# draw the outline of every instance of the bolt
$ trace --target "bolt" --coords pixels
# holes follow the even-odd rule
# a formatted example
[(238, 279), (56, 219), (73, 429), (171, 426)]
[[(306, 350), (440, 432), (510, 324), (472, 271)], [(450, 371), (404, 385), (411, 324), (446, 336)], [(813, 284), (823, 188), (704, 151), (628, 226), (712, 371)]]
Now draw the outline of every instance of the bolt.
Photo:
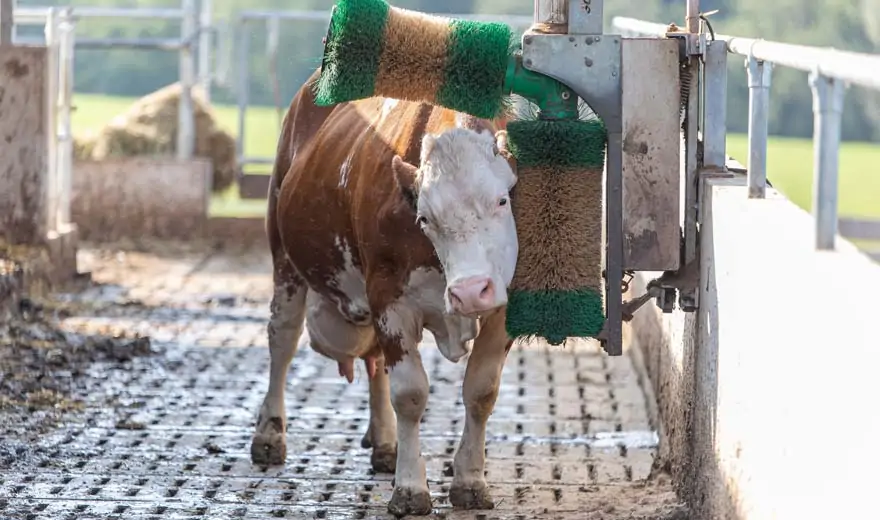
[(566, 91), (565, 91), (561, 93), (561, 98), (564, 100), (568, 100), (570, 97), (570, 93)]
[(526, 59), (524, 62), (524, 64), (528, 67), (530, 67), (532, 64), (532, 60), (530, 59)]
[(593, 65), (593, 61), (590, 57), (584, 59), (584, 62), (587, 67), (591, 67)]
[(613, 76), (611, 77), (615, 77), (617, 76), (617, 72), (616, 71), (612, 71), (611, 75)]
[(570, 36), (569, 39), (570, 42), (574, 42), (575, 41), (575, 37), (574, 36)]
[(592, 45), (593, 44), (593, 40), (592, 37), (588, 37), (585, 39), (585, 43), (588, 45)]
[(595, 42), (598, 42), (602, 39), (598, 36), (597, 35), (594, 39)]
[(525, 38), (524, 36), (524, 44), (528, 45), (532, 43), (532, 39), (530, 36), (526, 36)]

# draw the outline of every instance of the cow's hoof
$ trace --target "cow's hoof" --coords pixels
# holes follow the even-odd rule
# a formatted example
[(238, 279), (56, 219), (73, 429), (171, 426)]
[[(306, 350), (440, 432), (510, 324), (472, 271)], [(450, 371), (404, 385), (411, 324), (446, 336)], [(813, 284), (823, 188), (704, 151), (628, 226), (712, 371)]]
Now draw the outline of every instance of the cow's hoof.
[(395, 487), (393, 493), (392, 497), (388, 504), (388, 512), (398, 518), (409, 515), (425, 516), (431, 513), (432, 509), (432, 502), (429, 492), (425, 490), (419, 490), (408, 488)]
[(372, 448), (372, 443), (370, 439), (370, 432), (369, 427), (367, 431), (364, 435), (361, 440), (360, 444), (363, 449), (367, 449)]
[(284, 433), (268, 433), (266, 434), (258, 433), (253, 436), (251, 447), (251, 459), (253, 464), (262, 465), (284, 465), (286, 458), (286, 443)]
[(456, 484), (454, 482), (449, 491), (449, 500), (454, 508), (468, 510), (479, 510), (494, 509), (495, 504), (485, 483), (479, 483), (471, 486)]
[(373, 448), (371, 456), (371, 463), (373, 470), (377, 473), (387, 473), (391, 474), (395, 473), (396, 467), (397, 450), (396, 446), (388, 445)]

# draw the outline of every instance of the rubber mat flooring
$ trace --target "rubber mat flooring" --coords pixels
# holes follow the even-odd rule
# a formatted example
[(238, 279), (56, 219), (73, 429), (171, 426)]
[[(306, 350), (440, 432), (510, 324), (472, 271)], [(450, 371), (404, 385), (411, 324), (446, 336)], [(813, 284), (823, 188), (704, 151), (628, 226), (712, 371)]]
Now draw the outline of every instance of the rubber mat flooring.
[[(338, 375), (335, 364), (307, 349), (298, 352), (288, 376), (287, 401), (289, 420), (287, 465), (261, 468), (250, 463), (249, 448), (255, 416), (267, 385), (268, 353), (265, 331), (271, 285), (270, 264), (265, 250), (211, 251), (171, 246), (146, 252), (88, 249), (80, 252), (80, 270), (92, 271), (94, 284), (63, 299), (69, 311), (58, 318), (61, 330), (78, 337), (139, 335), (151, 338), (147, 354), (95, 361), (72, 374), (60, 368), (53, 377), (65, 378), (69, 411), (0, 407), (4, 435), (0, 474), (0, 517), (41, 519), (298, 518), (356, 519), (389, 518), (384, 509), (392, 491), (391, 475), (375, 475), (360, 441), (369, 420), (366, 374), (362, 370), (352, 385)], [(452, 475), (452, 460), (463, 424), (464, 410), (459, 393), (465, 365), (445, 361), (428, 339), (422, 349), (431, 384), (428, 409), (422, 424), (423, 451), (435, 507), (433, 518), (522, 519), (538, 518), (653, 519), (687, 519), (666, 480), (647, 480), (658, 442), (637, 377), (628, 356), (609, 358), (594, 344), (584, 342), (557, 348), (539, 345), (514, 348), (507, 363), (497, 404), (488, 424), (486, 477), (496, 502), (494, 511), (454, 512), (446, 498)]]

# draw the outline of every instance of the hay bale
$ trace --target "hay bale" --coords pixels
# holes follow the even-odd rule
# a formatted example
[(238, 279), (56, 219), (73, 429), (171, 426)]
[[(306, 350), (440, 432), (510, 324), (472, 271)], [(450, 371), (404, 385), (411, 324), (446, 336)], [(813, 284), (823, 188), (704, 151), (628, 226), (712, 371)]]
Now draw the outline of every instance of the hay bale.
[[(181, 87), (179, 83), (174, 83), (137, 100), (128, 110), (117, 116), (94, 136), (88, 136), (75, 141), (75, 157), (85, 159), (100, 160), (112, 157), (124, 157), (158, 155), (172, 155), (176, 153), (179, 105)], [(220, 191), (230, 186), (235, 179), (237, 170), (235, 139), (219, 127), (211, 106), (207, 103), (200, 88), (192, 89), (193, 97), (195, 132), (194, 156), (211, 159), (213, 166), (213, 191)]]

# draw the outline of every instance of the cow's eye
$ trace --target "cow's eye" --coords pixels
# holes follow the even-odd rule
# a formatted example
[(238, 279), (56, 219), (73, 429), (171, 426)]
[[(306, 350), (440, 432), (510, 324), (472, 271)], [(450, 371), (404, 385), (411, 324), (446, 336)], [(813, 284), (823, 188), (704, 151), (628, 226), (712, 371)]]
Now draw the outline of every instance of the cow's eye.
[(506, 206), (508, 203), (508, 199), (507, 197), (503, 197), (499, 199), (498, 205), (504, 207), (502, 206)]
[(428, 220), (425, 216), (419, 215), (416, 220), (417, 222), (420, 226), (424, 226), (428, 224)]

